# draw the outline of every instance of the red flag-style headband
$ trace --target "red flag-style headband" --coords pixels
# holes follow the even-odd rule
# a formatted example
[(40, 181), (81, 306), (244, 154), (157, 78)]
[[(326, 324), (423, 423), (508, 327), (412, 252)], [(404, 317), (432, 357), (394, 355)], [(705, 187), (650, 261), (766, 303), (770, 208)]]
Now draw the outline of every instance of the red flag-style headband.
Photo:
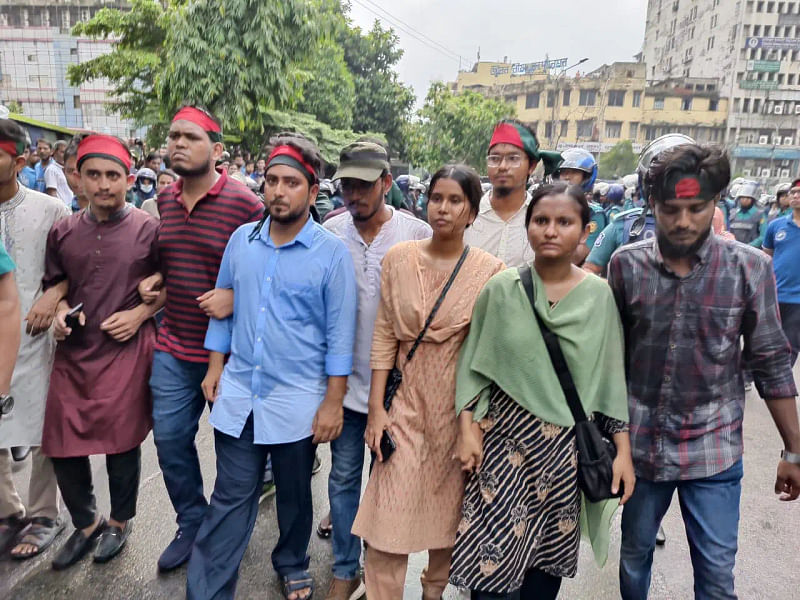
[(9, 154), (12, 158), (16, 158), (17, 156), (21, 156), (24, 151), (23, 147), (23, 152), (19, 152), (19, 144), (11, 140), (2, 140), (0, 143), (0, 148)]
[(206, 131), (213, 142), (222, 142), (222, 128), (207, 114), (201, 110), (191, 106), (185, 106), (178, 111), (173, 118), (172, 122), (179, 120), (186, 120), (196, 124)]
[(97, 134), (92, 134), (83, 139), (79, 145), (77, 155), (77, 165), (79, 169), (84, 160), (88, 158), (103, 158), (116, 161), (125, 168), (126, 174), (130, 171), (131, 165), (131, 160), (130, 153), (120, 140), (112, 136)]
[(314, 169), (305, 160), (300, 152), (291, 146), (285, 145), (280, 145), (275, 147), (268, 159), (266, 170), (267, 172), (273, 165), (283, 164), (294, 168), (302, 172), (306, 177), (311, 185), (317, 181), (317, 175)]
[(508, 123), (500, 123), (495, 129), (490, 142), (489, 148), (501, 143), (505, 143), (519, 148), (526, 152), (527, 150), (524, 145), (519, 132), (514, 126)]

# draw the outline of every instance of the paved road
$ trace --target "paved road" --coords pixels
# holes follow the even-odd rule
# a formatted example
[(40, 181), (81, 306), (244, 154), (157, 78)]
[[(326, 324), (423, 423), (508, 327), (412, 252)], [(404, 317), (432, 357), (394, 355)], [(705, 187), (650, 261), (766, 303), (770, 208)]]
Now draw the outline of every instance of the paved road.
[[(57, 573), (48, 568), (54, 549), (49, 550), (43, 557), (19, 564), (6, 559), (0, 560), (0, 597), (18, 600), (95, 599), (152, 599), (177, 600), (185, 595), (185, 569), (164, 576), (158, 575), (155, 566), (158, 555), (174, 535), (174, 517), (159, 470), (152, 441), (148, 439), (143, 448), (142, 480), (135, 529), (124, 552), (108, 565), (96, 565), (87, 560), (64, 572)], [(773, 494), (774, 471), (781, 444), (764, 404), (754, 393), (748, 399), (745, 423), (745, 476), (743, 488), (740, 546), (736, 571), (739, 598), (763, 600), (800, 600), (800, 559), (797, 535), (800, 530), (800, 503), (780, 503)], [(675, 501), (664, 523), (668, 538), (667, 546), (656, 551), (651, 600), (679, 600), (692, 598), (692, 572), (679, 509)], [(274, 501), (263, 503), (250, 544), (242, 564), (237, 599), (280, 600), (280, 595), (269, 559), (271, 549), (277, 538)], [(618, 597), (617, 566), (619, 535), (615, 529), (608, 565), (602, 570), (593, 564), (588, 546), (583, 545), (578, 577), (565, 583), (561, 597), (568, 599), (601, 599)], [(315, 597), (323, 598), (329, 579), (330, 543), (311, 537), (311, 571), (319, 588)], [(205, 422), (197, 439), (209, 494), (214, 476), (213, 435)], [(324, 470), (314, 478), (315, 521), (327, 511), (326, 474), (330, 465), (328, 449), (320, 449)], [(423, 554), (413, 557), (409, 570), (405, 599), (420, 598), (419, 578), (425, 559)], [(102, 459), (92, 459), (99, 504), (102, 510), (108, 511), (107, 479)], [(20, 490), (26, 489), (28, 467), (26, 463), (15, 475)], [(456, 591), (449, 589), (445, 597), (452, 600), (460, 597)], [(794, 373), (800, 380), (800, 364)], [(68, 532), (57, 541), (63, 544)]]

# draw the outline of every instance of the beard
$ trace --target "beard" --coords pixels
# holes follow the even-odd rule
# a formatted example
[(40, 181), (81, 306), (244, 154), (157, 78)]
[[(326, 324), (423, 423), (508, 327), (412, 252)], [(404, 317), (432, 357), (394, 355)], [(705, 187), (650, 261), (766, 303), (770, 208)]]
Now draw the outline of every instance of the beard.
[(302, 219), (306, 219), (308, 215), (309, 206), (308, 205), (297, 209), (288, 213), (277, 215), (272, 211), (271, 207), (267, 207), (272, 221), (283, 224), (292, 224)]
[(353, 221), (364, 222), (368, 221), (378, 213), (383, 207), (383, 200), (374, 210), (372, 210), (369, 214), (365, 215), (358, 214), (357, 212), (352, 212), (350, 213), (352, 217)]
[(500, 187), (493, 187), (492, 192), (494, 196), (501, 197), (507, 197), (511, 195), (514, 190), (510, 187), (506, 186)]
[(712, 229), (710, 225), (695, 241), (689, 244), (676, 244), (669, 240), (666, 234), (660, 230), (657, 231), (657, 240), (661, 254), (666, 258), (675, 259), (685, 258), (696, 253), (711, 234)]
[(192, 167), (183, 167), (176, 165), (172, 165), (172, 170), (180, 176), (192, 178), (193, 177), (198, 177), (209, 173), (212, 168), (210, 160), (207, 160), (204, 164), (198, 167), (190, 168)]

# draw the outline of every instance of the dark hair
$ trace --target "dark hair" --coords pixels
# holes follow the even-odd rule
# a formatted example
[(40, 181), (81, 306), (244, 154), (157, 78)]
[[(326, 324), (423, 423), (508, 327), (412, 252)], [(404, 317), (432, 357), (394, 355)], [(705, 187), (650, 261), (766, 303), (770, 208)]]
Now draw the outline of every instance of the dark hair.
[(285, 145), (297, 150), (301, 155), (306, 163), (310, 165), (314, 170), (317, 180), (322, 167), (322, 159), (318, 149), (314, 143), (303, 135), (299, 133), (291, 132), (281, 132), (270, 138), (267, 153), (269, 155), (275, 147)]
[(578, 185), (571, 185), (565, 182), (560, 181), (550, 184), (542, 185), (533, 192), (531, 200), (527, 208), (525, 219), (525, 225), (527, 229), (532, 217), (533, 209), (540, 199), (546, 196), (553, 196), (563, 194), (572, 198), (578, 205), (582, 226), (586, 227), (590, 221), (591, 217), (591, 210), (582, 187)]
[(428, 188), (429, 194), (433, 193), (436, 183), (442, 179), (451, 179), (457, 182), (460, 186), (471, 207), (477, 215), (479, 210), (481, 198), (483, 194), (481, 184), (480, 178), (474, 169), (464, 164), (451, 164), (443, 166), (432, 177)]
[(177, 181), (179, 177), (175, 172), (170, 169), (166, 169), (159, 171), (156, 175), (156, 182), (161, 175), (166, 175), (170, 176), (173, 180), (173, 182)]
[(65, 140), (59, 139), (53, 145), (53, 150), (56, 150), (62, 147), (66, 147), (69, 143)]
[(0, 137), (13, 141), (15, 144), (25, 146), (27, 149), (27, 140), (24, 129), (14, 121), (10, 119), (0, 119)]
[(162, 158), (160, 154), (161, 153), (159, 153), (155, 151), (150, 151), (146, 156), (145, 161), (146, 163), (151, 161), (157, 158), (160, 160)]
[(650, 196), (654, 202), (663, 202), (667, 200), (663, 186), (670, 176), (676, 172), (704, 176), (716, 196), (728, 185), (730, 178), (730, 163), (726, 152), (720, 147), (708, 145), (685, 144), (663, 151), (652, 162), (645, 177), (645, 188), (650, 190)]
[(52, 149), (53, 145), (49, 140), (43, 137), (39, 138), (36, 143), (38, 147), (39, 142), (43, 142), (48, 145), (48, 147)]
[(255, 161), (251, 159), (247, 159), (245, 162), (245, 166), (251, 164), (255, 165)]
[(65, 151), (64, 156), (64, 160), (65, 162), (69, 159), (77, 156), (79, 144), (86, 137), (92, 134), (88, 133), (79, 133), (74, 136), (69, 142)]
[[(523, 128), (529, 132), (533, 137), (536, 142), (537, 147), (540, 147), (539, 141), (534, 128), (533, 128), (528, 124), (514, 118), (505, 118), (498, 122), (495, 126), (495, 128), (501, 124), (506, 123), (515, 125)], [(529, 166), (538, 161), (535, 157), (525, 152), (525, 154), (529, 160)]]

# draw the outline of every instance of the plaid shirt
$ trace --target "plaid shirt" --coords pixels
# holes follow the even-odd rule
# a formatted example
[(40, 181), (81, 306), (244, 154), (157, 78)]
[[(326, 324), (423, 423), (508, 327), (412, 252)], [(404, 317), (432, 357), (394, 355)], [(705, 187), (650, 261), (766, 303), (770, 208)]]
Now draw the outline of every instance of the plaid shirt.
[[(752, 371), (760, 395), (767, 400), (797, 395), (790, 364), (790, 348), (780, 326), (775, 281), (769, 258), (758, 249), (711, 235), (696, 254), (698, 260), (687, 277), (677, 277), (664, 263), (654, 238), (620, 248), (611, 259), (607, 276), (618, 305), (626, 337), (626, 359), (632, 450), (637, 475), (653, 482), (708, 478), (729, 468), (740, 459), (743, 450), (742, 425), (745, 398), (743, 372), (745, 365)], [(744, 351), (740, 344), (740, 336), (744, 336)]]

